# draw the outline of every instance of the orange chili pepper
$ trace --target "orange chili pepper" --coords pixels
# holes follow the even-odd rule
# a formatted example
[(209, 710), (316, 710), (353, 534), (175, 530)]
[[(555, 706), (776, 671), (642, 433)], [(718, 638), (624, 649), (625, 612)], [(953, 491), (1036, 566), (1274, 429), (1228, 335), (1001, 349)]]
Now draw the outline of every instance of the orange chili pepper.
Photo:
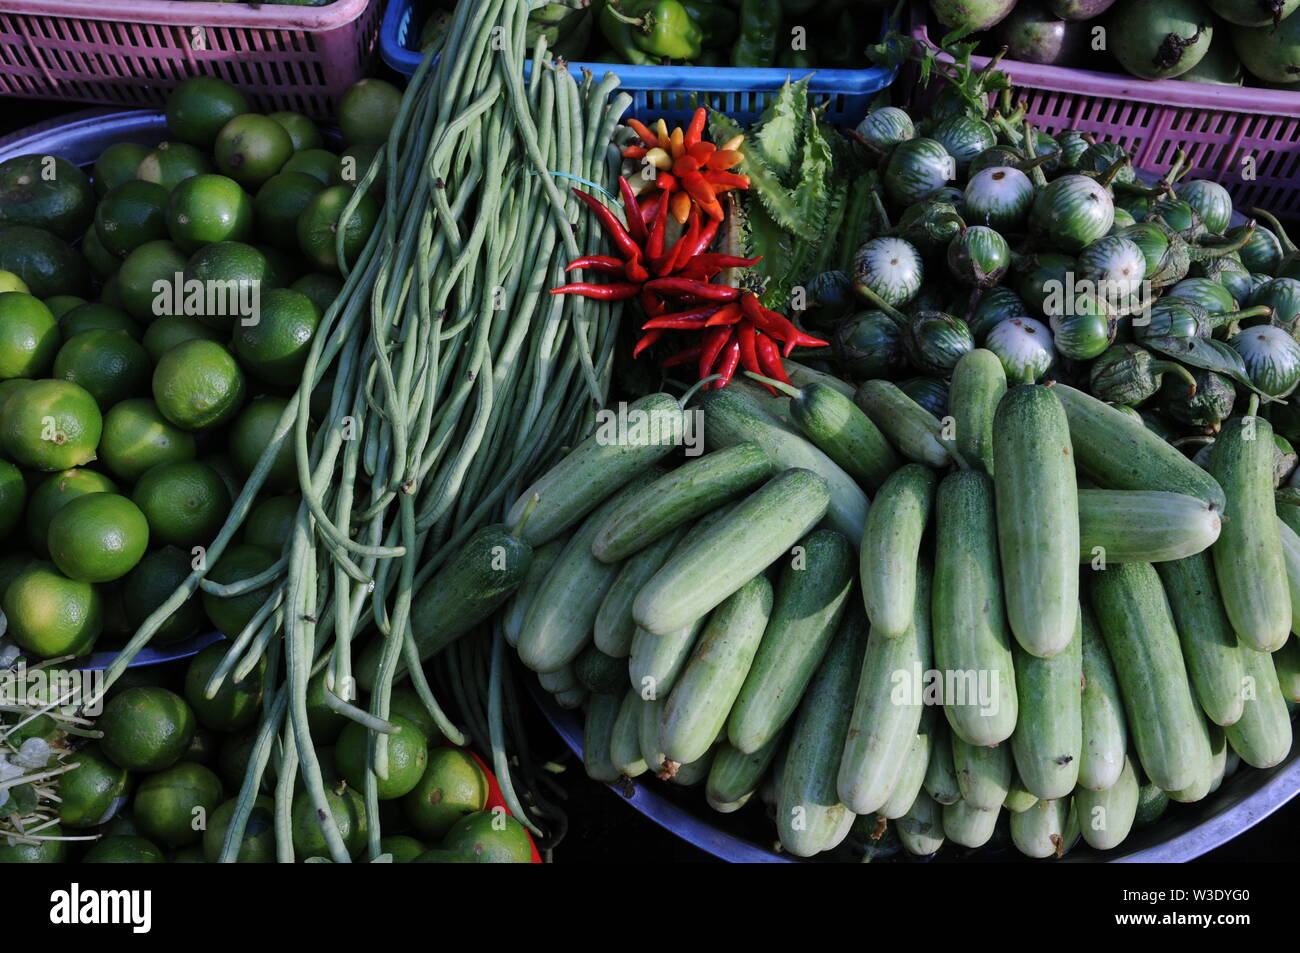
[(684, 132), (678, 127), (673, 130), (670, 139), (670, 153), (675, 161), (682, 157), (685, 153)]
[(718, 170), (726, 170), (738, 165), (743, 159), (743, 154), (737, 151), (720, 149), (711, 153), (707, 162), (708, 167)]
[(622, 154), (625, 158), (634, 159), (640, 159), (644, 157), (648, 151), (647, 147), (629, 146), (623, 150)]
[(648, 148), (656, 147), (659, 143), (658, 137), (653, 133), (643, 123), (636, 119), (628, 119), (627, 124), (637, 135)]
[(707, 110), (702, 107), (696, 110), (687, 128), (684, 138), (685, 145), (688, 149), (701, 142), (707, 119)]
[(700, 168), (699, 163), (694, 159), (688, 155), (684, 155), (679, 158), (675, 158), (673, 169), (674, 173), (679, 176), (693, 172), (699, 172)]
[(687, 221), (692, 202), (692, 198), (690, 194), (684, 191), (678, 191), (672, 195), (669, 207), (670, 212), (676, 221), (684, 225)]

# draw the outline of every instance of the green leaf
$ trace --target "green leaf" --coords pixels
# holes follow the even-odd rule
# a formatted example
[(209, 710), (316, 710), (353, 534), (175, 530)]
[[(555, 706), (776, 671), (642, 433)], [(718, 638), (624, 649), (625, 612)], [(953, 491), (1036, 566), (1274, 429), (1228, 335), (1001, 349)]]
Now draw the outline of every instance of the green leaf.
[(790, 186), (797, 171), (796, 164), (804, 138), (810, 125), (807, 92), (810, 76), (793, 83), (787, 81), (770, 102), (751, 130), (745, 149), (747, 155), (758, 153), (768, 167), (783, 184)]
[(1269, 402), (1277, 400), (1257, 389), (1249, 379), (1244, 361), (1236, 351), (1225, 343), (1212, 339), (1162, 336), (1143, 339), (1142, 344), (1150, 349), (1176, 359), (1187, 365), (1220, 374), (1255, 393), (1259, 394), (1264, 401)]

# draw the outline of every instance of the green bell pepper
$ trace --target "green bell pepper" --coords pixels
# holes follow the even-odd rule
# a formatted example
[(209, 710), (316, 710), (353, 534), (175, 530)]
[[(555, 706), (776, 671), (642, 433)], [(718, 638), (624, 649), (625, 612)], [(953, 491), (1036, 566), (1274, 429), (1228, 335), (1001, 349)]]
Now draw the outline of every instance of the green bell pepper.
[(732, 65), (736, 67), (753, 68), (767, 68), (775, 65), (778, 37), (781, 27), (781, 6), (773, 0), (742, 0), (739, 12), (740, 34), (732, 50)]
[(703, 32), (702, 44), (706, 49), (731, 45), (736, 38), (738, 31), (736, 13), (713, 0), (678, 0), (692, 19), (696, 22)]
[(627, 22), (625, 17), (613, 8), (613, 2), (601, 3), (597, 18), (601, 33), (609, 44), (614, 54), (614, 62), (636, 65), (659, 65), (659, 60), (646, 54), (634, 41), (634, 35), (637, 28)]
[[(618, 51), (625, 42), (646, 57), (653, 59), (690, 60), (698, 56), (702, 49), (703, 31), (679, 0), (607, 0), (601, 12), (602, 31)], [(611, 36), (607, 24), (612, 28), (615, 23), (628, 28), (627, 41), (617, 41)]]

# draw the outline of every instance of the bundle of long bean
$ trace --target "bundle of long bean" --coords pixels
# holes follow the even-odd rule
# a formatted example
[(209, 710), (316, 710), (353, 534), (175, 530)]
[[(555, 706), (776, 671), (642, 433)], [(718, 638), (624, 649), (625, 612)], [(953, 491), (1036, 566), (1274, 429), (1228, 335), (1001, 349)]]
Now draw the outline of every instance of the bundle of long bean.
[[(218, 597), (267, 592), (260, 609), (232, 641), (208, 691), (267, 662), (264, 710), (221, 859), (233, 860), (274, 750), (279, 752), (274, 799), (278, 858), (294, 860), (289, 815), (299, 777), (314, 806), (332, 859), (350, 859), (329, 807), (308, 719), (308, 680), (323, 672), (327, 705), (373, 730), (374, 745), (365, 793), (371, 860), (380, 855), (377, 777), (386, 776), (389, 697), (400, 660), (440, 730), (455, 744), (468, 740), (442, 709), (424, 677), (411, 626), (412, 595), (551, 458), (588, 428), (592, 406), (603, 401), (612, 364), (617, 304), (551, 296), (546, 291), (563, 280), (564, 262), (596, 240), (565, 179), (613, 181), (619, 151), (610, 144), (629, 97), (616, 95), (617, 77), (577, 81), (535, 49), (531, 79), (524, 81), (527, 4), (489, 0), (461, 3), (436, 58), (431, 50), (411, 80), (383, 153), (387, 197), (378, 224), (356, 261), (344, 266), (345, 288), (321, 320), (299, 388), (200, 568), (141, 626), (106, 675), (110, 685), (170, 614), (199, 588)], [(483, 630), (463, 652), (454, 646), (441, 663), (475, 741), (490, 748), (510, 809), (536, 834), (546, 834), (516, 795), (506, 753), (509, 718), (502, 653)], [(204, 578), (241, 526), (285, 442), (294, 448), (303, 501), (281, 559), (264, 574), (224, 586)], [(366, 711), (354, 704), (353, 641), (373, 629), (383, 646)], [(377, 181), (378, 161), (358, 184), (342, 222)], [(313, 436), (312, 399), (328, 392), (328, 407)], [(548, 813), (542, 797), (528, 799), (536, 816)]]

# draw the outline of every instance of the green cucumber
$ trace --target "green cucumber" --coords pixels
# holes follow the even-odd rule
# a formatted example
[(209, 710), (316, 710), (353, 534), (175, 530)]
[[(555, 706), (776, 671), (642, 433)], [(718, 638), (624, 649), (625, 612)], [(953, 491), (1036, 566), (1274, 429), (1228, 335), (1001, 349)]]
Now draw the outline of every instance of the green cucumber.
[(1291, 618), (1290, 627), (1292, 632), (1300, 631), (1300, 535), (1279, 517), (1277, 521), (1283, 555), (1291, 607)]
[(923, 784), (924, 790), (940, 805), (945, 806), (956, 802), (962, 797), (956, 776), (952, 753), (951, 734), (945, 721), (941, 719), (933, 720), (929, 759)]
[(1198, 703), (1208, 717), (1221, 726), (1231, 725), (1241, 717), (1243, 706), (1241, 691), (1243, 673), (1242, 653), (1250, 650), (1242, 647), (1228, 619), (1219, 595), (1212, 559), (1208, 553), (1201, 553), (1181, 560), (1159, 564), (1156, 568), (1165, 590), (1176, 624), (1184, 658)]
[(1017, 813), (1028, 809), (1038, 802), (1039, 798), (1026, 787), (1014, 768), (1014, 758), (1013, 760), (1012, 773), (1006, 797), (1003, 804), (1010, 812)]
[(930, 625), (931, 582), (930, 566), (922, 561), (918, 568), (911, 624), (902, 634), (892, 638), (871, 627), (840, 764), (837, 785), (840, 800), (855, 814), (870, 814), (879, 810), (890, 797), (919, 727), (923, 708), (921, 677), (933, 667)]
[(692, 787), (704, 784), (707, 780), (715, 755), (716, 747), (710, 747), (703, 756), (690, 763), (679, 765), (674, 764), (674, 769), (667, 779), (673, 783), (685, 787)]
[(1007, 389), (1006, 374), (1000, 359), (988, 349), (974, 349), (961, 357), (955, 365), (949, 390), (949, 405), (953, 419), (954, 437), (958, 450), (969, 465), (978, 466), (987, 474), (994, 475), (994, 463), (992, 438), (994, 417), (997, 405)]
[(528, 610), (537, 592), (565, 545), (565, 538), (556, 538), (536, 548), (531, 562), (518, 589), (503, 614), (502, 623), (505, 639), (512, 648), (517, 646), (519, 634)]
[[(728, 814), (736, 812), (745, 806), (751, 800), (754, 791), (742, 796), (738, 801), (726, 802), (717, 801), (708, 791), (706, 779), (706, 790), (705, 794), (706, 804), (717, 813)], [(710, 776), (712, 776), (713, 767), (710, 765)], [(718, 757), (715, 753), (714, 764)]]
[(891, 382), (880, 380), (869, 380), (860, 385), (854, 396), (854, 402), (885, 435), (891, 444), (907, 459), (935, 469), (944, 469), (953, 463), (952, 457), (939, 438), (942, 425), (938, 419)]
[(1134, 824), (1139, 800), (1139, 784), (1131, 759), (1125, 758), (1120, 772), (1114, 784), (1101, 790), (1080, 787), (1075, 794), (1075, 806), (1078, 813), (1083, 838), (1093, 849), (1104, 850), (1113, 849), (1126, 839)]
[(626, 664), (623, 660), (603, 653), (593, 644), (588, 644), (572, 663), (573, 672), (578, 682), (594, 694), (617, 694), (623, 692), (628, 685)]
[(860, 548), (859, 572), (864, 601), (873, 632), (888, 638), (900, 637), (911, 626), (915, 610), (916, 579), (920, 545), (932, 509), (937, 479), (934, 472), (913, 462), (898, 469), (882, 485), (869, 512)]
[(1062, 856), (1067, 848), (1066, 833), (1071, 800), (1068, 796), (1055, 799), (1042, 799), (1025, 811), (1010, 814), (1010, 831), (1013, 844), (1025, 856), (1038, 859)]
[(713, 611), (681, 675), (668, 698), (661, 722), (660, 746), (669, 760), (681, 764), (688, 764), (702, 757), (725, 727), (728, 716), (759, 646), (772, 611), (773, 589), (766, 577), (760, 575), (746, 583)]
[(756, 399), (730, 386), (719, 390), (702, 391), (696, 399), (704, 411), (704, 432), (706, 445), (713, 450), (748, 442), (756, 443), (765, 451), (776, 469), (798, 468), (811, 470), (826, 479), (830, 495), (827, 516), (831, 526), (853, 540), (860, 539), (869, 506), (868, 498), (856, 481), (827, 455), (790, 426), (766, 411)]
[(587, 775), (594, 780), (610, 783), (618, 779), (620, 775), (612, 760), (611, 744), (615, 725), (623, 699), (623, 695), (598, 694), (590, 696), (587, 704), (583, 740), (583, 763)]
[[(1008, 628), (1003, 609), (1003, 588), (999, 575), (992, 479), (974, 470), (953, 472), (942, 480), (936, 495), (935, 571), (932, 616), (935, 664), (939, 671), (948, 674), (966, 697), (944, 698), (944, 713), (953, 730), (970, 745), (989, 746), (1009, 739), (1017, 721), (1018, 702)], [(983, 676), (986, 692), (978, 691)], [(965, 689), (973, 680), (972, 692)]]
[(567, 710), (574, 710), (580, 708), (588, 700), (589, 692), (578, 684), (574, 688), (553, 694), (557, 705), (561, 708)]
[(1279, 764), (1289, 753), (1292, 742), (1292, 726), (1271, 655), (1243, 648), (1242, 655), (1246, 681), (1244, 685), (1246, 696), (1242, 718), (1226, 729), (1228, 741), (1243, 761), (1257, 768), (1268, 768)]
[(1078, 775), (1079, 788), (1098, 791), (1108, 789), (1117, 782), (1124, 766), (1127, 748), (1127, 728), (1119, 685), (1110, 656), (1089, 605), (1083, 604), (1081, 608), (1081, 659), (1083, 686), (1081, 701), (1082, 745)]
[(1017, 641), (1031, 656), (1050, 657), (1066, 648), (1075, 634), (1078, 610), (1079, 513), (1070, 435), (1065, 412), (1049, 387), (1023, 384), (1008, 391), (999, 403), (994, 422), (995, 490), (997, 527), (1008, 623)]
[(904, 849), (915, 856), (930, 856), (942, 848), (944, 842), (943, 809), (927, 792), (921, 791), (915, 799), (912, 805), (896, 824), (896, 830)]
[(866, 633), (865, 616), (855, 608), (847, 613), (795, 716), (777, 780), (776, 826), (783, 849), (799, 857), (811, 856), (837, 846), (848, 833), (856, 816), (838, 798), (836, 777), (848, 730), (853, 697), (862, 663)]
[(677, 631), (662, 635), (654, 634), (638, 627), (634, 635), (628, 660), (629, 679), (633, 687), (646, 699), (667, 699), (685, 666), (698, 636), (707, 621), (707, 615)]
[(553, 671), (572, 661), (591, 639), (596, 613), (619, 571), (619, 566), (602, 563), (591, 554), (591, 541), (603, 520), (622, 500), (655, 478), (655, 473), (644, 471), (631, 478), (621, 491), (606, 501), (581, 524), (571, 537), (535, 596), (520, 633), (517, 649), (521, 661), (535, 671)]
[(1184, 494), (1156, 491), (1081, 489), (1078, 494), (1080, 548), (1079, 563), (1103, 564), (1113, 562), (1145, 562), (1156, 563), (1184, 558), (1205, 551), (1218, 539), (1221, 529), (1220, 512), (1201, 499)]
[(782, 735), (778, 734), (762, 747), (753, 753), (745, 753), (727, 743), (720, 745), (712, 764), (706, 790), (710, 803), (735, 804), (755, 792), (772, 764), (782, 741)]
[(1018, 774), (1027, 788), (1042, 800), (1054, 800), (1067, 797), (1077, 784), (1082, 748), (1082, 642), (1080, 614), (1076, 607), (1076, 634), (1065, 649), (1051, 658), (1045, 659), (1030, 655), (1017, 645), (1013, 646), (1020, 719), (1010, 740)]
[(1146, 782), (1139, 787), (1138, 805), (1135, 813), (1134, 826), (1140, 827), (1156, 822), (1166, 811), (1170, 803), (1170, 799), (1167, 794), (1154, 783)]
[(664, 702), (656, 699), (648, 699), (639, 694), (641, 704), (639, 709), (638, 726), (638, 735), (642, 757), (651, 772), (658, 774), (663, 770), (666, 759), (659, 745), (659, 728)]
[(820, 383), (829, 387), (848, 397), (852, 398), (856, 388), (851, 384), (837, 376), (825, 373), (795, 361), (783, 358), (783, 365), (789, 378), (795, 387), (804, 388), (813, 383)]
[(1202, 718), (1202, 725), (1211, 754), (1211, 758), (1203, 767), (1202, 773), (1187, 788), (1167, 792), (1172, 800), (1184, 803), (1193, 803), (1206, 797), (1221, 781), (1223, 771), (1226, 765), (1226, 757), (1228, 745), (1224, 729)]
[(554, 695), (566, 692), (570, 692), (583, 687), (578, 681), (572, 665), (567, 665), (555, 671), (547, 673), (538, 673), (537, 677), (542, 688), (549, 693)]
[(928, 707), (923, 713), (920, 726), (907, 753), (897, 781), (888, 799), (878, 812), (887, 819), (901, 818), (907, 813), (915, 799), (921, 794), (930, 758), (930, 746), (932, 742), (934, 711)]
[(593, 624), (593, 636), (596, 647), (610, 656), (625, 658), (629, 655), (636, 626), (632, 616), (632, 604), (640, 588), (662, 567), (685, 534), (684, 530), (679, 528), (660, 538), (631, 557), (622, 566), (601, 603)]
[(1149, 563), (1114, 564), (1105, 571), (1092, 574), (1092, 606), (1118, 676), (1129, 728), (1134, 738), (1137, 756), (1145, 774), (1164, 790), (1179, 790), (1192, 784), (1201, 775), (1211, 757), (1201, 713), (1193, 698), (1174, 622), (1157, 573)]
[(788, 469), (739, 503), (729, 516), (692, 542), (685, 543), (638, 593), (633, 606), (633, 616), (639, 626), (651, 632), (664, 634), (676, 631), (705, 615), (788, 550), (826, 514), (830, 496), (825, 479), (808, 470)]
[(987, 747), (969, 745), (954, 735), (952, 740), (953, 750), (953, 762), (962, 799), (974, 807), (995, 810), (1003, 805), (1009, 792), (1013, 761), (1009, 744)]
[(815, 382), (799, 388), (774, 382), (790, 396), (789, 413), (791, 420), (807, 438), (864, 487), (874, 492), (900, 464), (897, 454), (876, 425), (848, 396), (828, 384)]
[(1287, 701), (1293, 703), (1300, 702), (1300, 638), (1293, 635), (1283, 647), (1272, 655), (1280, 690)]
[(944, 833), (947, 839), (967, 848), (978, 848), (984, 846), (992, 838), (1000, 812), (996, 810), (988, 810), (977, 808), (962, 800), (943, 806), (942, 819)]
[(624, 694), (613, 727), (610, 744), (610, 760), (623, 777), (634, 778), (647, 772), (648, 766), (641, 752), (639, 736), (639, 723), (642, 700), (634, 690), (628, 689)]
[(1069, 424), (1074, 460), (1080, 471), (1102, 488), (1133, 490), (1159, 490), (1182, 493), (1200, 498), (1222, 513), (1225, 502), (1224, 490), (1213, 477), (1148, 428), (1133, 421), (1122, 412), (1079, 390), (1055, 382), (1051, 388), (1064, 408)]
[(739, 752), (756, 752), (767, 746), (788, 722), (827, 649), (843, 615), (853, 582), (853, 551), (848, 539), (833, 529), (817, 529), (804, 538), (796, 545), (796, 555), (785, 562), (776, 591), (775, 605), (765, 634), (728, 719), (728, 740)]
[(656, 464), (681, 444), (684, 431), (684, 414), (676, 398), (664, 393), (654, 393), (628, 405), (620, 422), (609, 412), (611, 419), (597, 426), (596, 431), (524, 491), (509, 509), (506, 524), (515, 526), (529, 507), (533, 506), (523, 530), (525, 540), (535, 546), (553, 539), (579, 522), (611, 495), (622, 489), (630, 479)]
[(1225, 609), (1239, 638), (1248, 646), (1270, 653), (1283, 645), (1291, 629), (1292, 609), (1273, 493), (1274, 440), (1271, 425), (1261, 417), (1247, 416), (1226, 421), (1211, 454), (1211, 471), (1226, 493), (1223, 531), (1211, 551)]
[(772, 465), (766, 453), (757, 444), (743, 443), (710, 453), (672, 470), (627, 499), (607, 517), (592, 543), (592, 553), (603, 562), (619, 562), (639, 552), (678, 527), (691, 524), (698, 518), (769, 479), (773, 474)]

